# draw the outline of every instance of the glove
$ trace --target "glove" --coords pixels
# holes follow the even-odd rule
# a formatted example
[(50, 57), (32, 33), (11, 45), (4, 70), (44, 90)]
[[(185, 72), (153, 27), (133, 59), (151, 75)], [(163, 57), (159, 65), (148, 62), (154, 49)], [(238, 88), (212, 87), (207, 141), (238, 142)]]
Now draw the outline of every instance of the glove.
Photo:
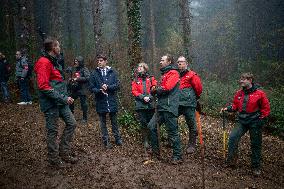
[(151, 91), (150, 92), (151, 95), (154, 96), (157, 94), (157, 90), (156, 87), (152, 87)]
[(202, 106), (199, 101), (198, 99), (196, 107), (196, 111), (200, 113), (202, 112)]

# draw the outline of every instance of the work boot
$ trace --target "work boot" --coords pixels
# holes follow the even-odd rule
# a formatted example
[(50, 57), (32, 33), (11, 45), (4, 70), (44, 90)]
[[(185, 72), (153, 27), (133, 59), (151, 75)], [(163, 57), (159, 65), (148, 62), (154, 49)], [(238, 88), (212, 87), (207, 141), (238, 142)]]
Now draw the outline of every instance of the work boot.
[(118, 146), (122, 146), (122, 140), (121, 139), (117, 139), (116, 141), (115, 139), (115, 144)]
[(85, 125), (87, 124), (87, 119), (82, 119), (82, 124)]
[(148, 137), (149, 133), (147, 128), (143, 128), (141, 129), (142, 139), (142, 143), (144, 147), (144, 148), (148, 149), (150, 147)]
[(190, 154), (194, 153), (195, 151), (195, 146), (189, 145), (186, 150), (187, 153)]
[(65, 162), (68, 163), (74, 164), (78, 162), (79, 159), (76, 157), (72, 156), (69, 154), (60, 154), (61, 159)]
[(173, 165), (177, 165), (183, 163), (183, 162), (182, 158), (173, 158), (171, 161), (172, 166)]
[(56, 159), (51, 159), (53, 160), (49, 159), (48, 161), (49, 163), (49, 166), (59, 169), (65, 168), (66, 166), (63, 161), (62, 161), (58, 158)]
[(252, 171), (253, 176), (258, 177), (261, 175), (261, 170), (258, 168), (253, 168)]
[(104, 141), (104, 145), (106, 149), (112, 149), (112, 146), (110, 142), (108, 141)]
[(186, 151), (189, 155), (190, 154), (194, 153), (196, 145), (196, 139), (197, 135), (195, 131), (192, 135), (191, 133), (190, 135), (188, 143), (188, 146)]
[(235, 155), (231, 158), (229, 158), (231, 159), (227, 158), (226, 163), (226, 167), (235, 168), (237, 166), (238, 156), (237, 154)]

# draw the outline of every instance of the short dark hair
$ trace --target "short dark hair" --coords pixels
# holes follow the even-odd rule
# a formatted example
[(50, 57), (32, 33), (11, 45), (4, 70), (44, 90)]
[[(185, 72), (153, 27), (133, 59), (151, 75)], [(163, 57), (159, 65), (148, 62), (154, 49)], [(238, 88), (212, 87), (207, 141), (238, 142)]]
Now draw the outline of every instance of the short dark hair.
[(105, 62), (107, 59), (107, 57), (105, 55), (101, 54), (97, 55), (96, 59), (100, 59), (101, 57)]
[(52, 51), (52, 49), (54, 46), (54, 44), (58, 41), (56, 39), (52, 37), (49, 37), (45, 39), (44, 42), (44, 49), (47, 53), (48, 52)]
[(241, 74), (241, 78), (250, 80), (250, 78), (253, 82), (254, 78), (254, 75), (252, 73), (248, 72), (247, 73), (243, 73)]

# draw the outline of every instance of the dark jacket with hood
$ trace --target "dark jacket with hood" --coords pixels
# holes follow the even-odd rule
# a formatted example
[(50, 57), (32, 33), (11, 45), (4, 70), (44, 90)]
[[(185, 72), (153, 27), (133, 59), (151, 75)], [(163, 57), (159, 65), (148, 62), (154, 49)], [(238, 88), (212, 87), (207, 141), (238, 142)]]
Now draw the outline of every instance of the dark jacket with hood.
[[(75, 96), (86, 95), (87, 93), (88, 88), (89, 84), (90, 73), (88, 69), (88, 68), (85, 67), (83, 57), (80, 56), (75, 58), (78, 60), (79, 66), (77, 67), (72, 68), (69, 72), (72, 76), (72, 77), (68, 84), (68, 90), (71, 96)], [(72, 80), (72, 79), (76, 78), (76, 81)]]
[[(106, 68), (106, 76), (102, 77), (102, 72), (100, 68), (96, 68), (92, 73), (90, 77), (89, 86), (90, 84), (90, 91), (95, 94), (96, 110), (99, 113), (116, 112), (118, 111), (117, 96), (117, 92), (119, 89), (119, 82), (117, 74), (117, 72), (110, 67), (108, 65)], [(108, 86), (105, 94), (99, 89), (101, 89), (103, 84), (105, 84)]]

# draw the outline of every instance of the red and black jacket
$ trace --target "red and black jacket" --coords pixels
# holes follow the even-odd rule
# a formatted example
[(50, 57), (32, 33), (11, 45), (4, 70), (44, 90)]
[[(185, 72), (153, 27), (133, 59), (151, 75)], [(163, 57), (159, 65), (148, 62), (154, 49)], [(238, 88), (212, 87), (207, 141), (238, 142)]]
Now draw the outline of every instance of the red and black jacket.
[(43, 53), (45, 54), (41, 57), (39, 59), (35, 64), (34, 70), (36, 74), (37, 85), (39, 90), (39, 98), (41, 109), (44, 112), (48, 110), (49, 108), (60, 105), (67, 105), (67, 97), (68, 99), (66, 84), (64, 81), (62, 68), (60, 64), (59, 65), (56, 58), (51, 56), (46, 53)]
[(160, 82), (156, 90), (158, 101), (157, 110), (163, 112), (161, 111), (169, 112), (173, 113), (176, 116), (178, 116), (179, 96), (180, 91), (179, 88), (179, 73), (176, 68), (172, 65), (169, 65), (169, 66), (162, 68), (161, 69), (162, 76)]
[[(150, 91), (153, 86), (157, 86), (157, 82), (153, 75), (152, 77), (146, 73), (147, 74), (138, 75), (132, 82), (132, 93), (135, 98), (136, 104), (136, 110), (143, 109), (152, 109), (154, 108), (152, 103), (153, 99), (153, 97), (150, 93)], [(148, 103), (144, 101), (144, 97), (148, 97), (147, 96), (151, 99)]]
[(242, 123), (246, 124), (259, 119), (263, 119), (267, 117), (270, 113), (270, 106), (269, 101), (265, 93), (256, 86), (253, 83), (253, 85), (250, 89), (246, 90), (240, 90), (236, 92), (232, 105), (228, 107), (228, 111), (238, 111), (239, 113), (239, 121)]
[(202, 85), (200, 77), (194, 71), (190, 70), (186, 70), (179, 75), (181, 75), (180, 80), (180, 90), (182, 90), (186, 88), (193, 88), (194, 91), (196, 96), (199, 98), (202, 92)]

